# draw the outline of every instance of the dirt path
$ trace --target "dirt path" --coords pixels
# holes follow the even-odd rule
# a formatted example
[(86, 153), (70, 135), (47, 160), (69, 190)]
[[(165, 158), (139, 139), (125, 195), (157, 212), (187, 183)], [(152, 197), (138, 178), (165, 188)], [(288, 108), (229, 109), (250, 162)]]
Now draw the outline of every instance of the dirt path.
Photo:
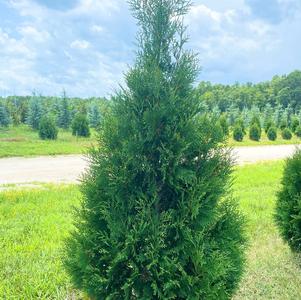
[[(35, 182), (52, 183), (72, 183), (77, 182), (80, 175), (88, 165), (86, 160), (84, 157), (77, 155), (68, 155), (66, 156), (49, 156), (29, 158), (10, 158), (0, 159), (0, 185), (7, 184), (23, 184)], [(279, 146), (268, 146), (246, 147), (239, 147), (233, 148), (233, 156), (235, 157), (238, 164), (253, 163), (260, 161), (283, 159), (291, 155), (294, 151), (296, 147), (295, 145), (281, 145)]]

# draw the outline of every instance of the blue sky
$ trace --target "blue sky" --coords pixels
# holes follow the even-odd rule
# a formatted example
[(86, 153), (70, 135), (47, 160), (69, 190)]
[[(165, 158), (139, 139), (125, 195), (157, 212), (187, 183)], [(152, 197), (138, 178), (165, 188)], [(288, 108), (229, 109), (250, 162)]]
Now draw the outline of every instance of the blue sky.
[[(123, 82), (123, 74), (134, 61), (136, 25), (130, 14), (125, 0), (0, 0), (0, 95), (4, 96), (13, 94), (24, 95), (29, 94), (34, 90), (45, 95), (59, 95), (64, 88), (70, 96), (108, 96)], [(186, 19), (190, 41), (188, 46), (198, 52), (202, 70), (198, 80), (209, 80), (216, 83), (255, 82), (271, 79), (274, 74), (284, 74), (301, 68), (301, 0), (194, 0), (194, 5)]]

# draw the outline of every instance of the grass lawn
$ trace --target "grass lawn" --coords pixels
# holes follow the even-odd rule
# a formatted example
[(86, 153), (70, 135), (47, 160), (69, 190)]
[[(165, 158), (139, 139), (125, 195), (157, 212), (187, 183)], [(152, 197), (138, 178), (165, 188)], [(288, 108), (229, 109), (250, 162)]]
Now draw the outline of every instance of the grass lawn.
[[(77, 186), (62, 186), (46, 185), (39, 189), (10, 190), (0, 192), (0, 256), (0, 299), (77, 299), (76, 294), (72, 289), (60, 259), (62, 254), (63, 240), (67, 235), (72, 225), (72, 205), (78, 205), (80, 198), (80, 194)], [(275, 194), (279, 186), (283, 162), (276, 162), (238, 167), (235, 172), (234, 193), (239, 198), (241, 208), (248, 219), (247, 229), (250, 240), (250, 246), (248, 252), (248, 265), (239, 289), (234, 298), (236, 300), (241, 299), (301, 299), (301, 258), (294, 255), (282, 241), (273, 222)]]
[(54, 141), (44, 141), (39, 139), (38, 132), (33, 130), (25, 125), (6, 128), (0, 127), (0, 157), (23, 156), (46, 155), (71, 154), (80, 154), (85, 152), (96, 140), (96, 135), (95, 131), (91, 130), (92, 134), (90, 138), (80, 138), (72, 136), (71, 132), (60, 129), (58, 135), (58, 139)]
[[(0, 158), (16, 156), (28, 156), (49, 155), (72, 154), (80, 154), (85, 153), (90, 146), (96, 143), (96, 134), (95, 130), (91, 129), (91, 138), (79, 138), (72, 136), (71, 132), (61, 129), (59, 130), (58, 139), (55, 141), (44, 141), (38, 138), (38, 132), (33, 130), (26, 125), (22, 125), (17, 127), (12, 127), (6, 128), (0, 127)], [(291, 140), (282, 140), (280, 131), (279, 131), (277, 140), (273, 142), (268, 140), (265, 133), (262, 134), (262, 139), (258, 142), (250, 140), (247, 134), (242, 142), (235, 142), (231, 136), (229, 139), (229, 146), (256, 146), (269, 145), (292, 144), (300, 144), (301, 140), (294, 135)]]
[(297, 136), (293, 134), (293, 136), (291, 140), (284, 140), (281, 135), (281, 131), (279, 129), (277, 135), (277, 140), (275, 141), (270, 141), (267, 137), (266, 133), (262, 129), (262, 135), (260, 141), (253, 141), (249, 139), (249, 137), (248, 132), (245, 136), (242, 142), (238, 142), (234, 140), (231, 132), (229, 139), (229, 145), (232, 146), (256, 146), (271, 145), (275, 145), (294, 144), (299, 144), (301, 143), (301, 139), (297, 137)]

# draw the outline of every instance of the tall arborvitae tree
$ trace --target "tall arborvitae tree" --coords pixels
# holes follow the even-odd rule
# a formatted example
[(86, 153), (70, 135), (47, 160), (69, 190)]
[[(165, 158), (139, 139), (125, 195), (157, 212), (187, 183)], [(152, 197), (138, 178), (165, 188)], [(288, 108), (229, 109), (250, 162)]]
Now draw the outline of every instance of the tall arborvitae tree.
[(195, 55), (183, 48), (186, 41), (182, 20), (189, 8), (188, 0), (130, 0), (131, 9), (141, 28), (138, 55), (135, 65), (126, 76), (126, 87), (113, 98), (112, 112), (106, 116), (101, 129), (99, 147), (91, 153), (90, 171), (86, 174), (83, 184), (84, 199), (78, 214), (76, 229), (67, 244), (66, 265), (76, 287), (84, 291), (92, 299), (229, 299), (235, 289), (242, 271), (244, 243), (243, 220), (229, 196), (231, 168), (231, 161), (215, 122), (211, 122), (202, 112), (200, 103), (196, 100), (193, 85), (198, 69)]
[(66, 93), (64, 90), (63, 92), (60, 105), (59, 104), (58, 121), (58, 126), (61, 128), (67, 129), (70, 127), (71, 121), (71, 114)]

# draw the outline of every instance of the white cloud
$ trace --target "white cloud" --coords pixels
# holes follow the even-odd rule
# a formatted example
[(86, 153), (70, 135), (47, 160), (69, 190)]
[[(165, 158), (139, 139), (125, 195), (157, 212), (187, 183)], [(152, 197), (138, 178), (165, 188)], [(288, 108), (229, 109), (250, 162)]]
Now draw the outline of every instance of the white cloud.
[(90, 47), (90, 43), (88, 41), (84, 40), (77, 40), (73, 41), (70, 45), (71, 48), (78, 49), (86, 49)]
[(50, 34), (46, 31), (45, 30), (41, 31), (37, 30), (35, 27), (28, 25), (25, 26), (20, 28), (19, 31), (23, 36), (26, 39), (30, 39), (37, 42), (45, 42), (50, 38)]
[(103, 27), (99, 25), (92, 25), (90, 28), (91, 31), (97, 33), (101, 33), (105, 31), (104, 27)]

